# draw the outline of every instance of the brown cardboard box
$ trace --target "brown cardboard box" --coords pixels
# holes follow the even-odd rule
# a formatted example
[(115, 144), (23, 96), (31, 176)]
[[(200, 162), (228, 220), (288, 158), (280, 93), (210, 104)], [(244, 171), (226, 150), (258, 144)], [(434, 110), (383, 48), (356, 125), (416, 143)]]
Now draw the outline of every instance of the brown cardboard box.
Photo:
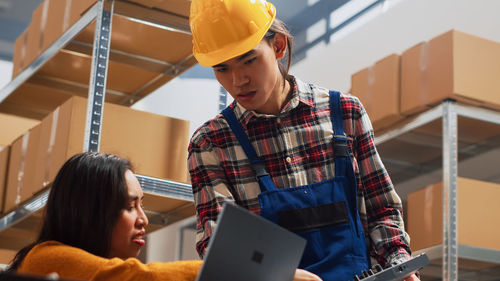
[(500, 57), (500, 43), (478, 37), (454, 30), (441, 35), (427, 42), (419, 44), (405, 51), (402, 56), (402, 67), (401, 110), (403, 114), (411, 114), (416, 113), (438, 103), (447, 98), (451, 98), (468, 103), (493, 108), (500, 108)]
[[(106, 103), (104, 107), (100, 152), (119, 154), (120, 156), (130, 159), (134, 165), (136, 173), (144, 175), (177, 181), (186, 182), (186, 162), (188, 139), (189, 121), (182, 120), (131, 109), (127, 107)], [(73, 97), (60, 107), (56, 137), (51, 165), (57, 169), (67, 159), (74, 154), (82, 151), (84, 135), (87, 103), (87, 98)]]
[(27, 36), (28, 32), (27, 29), (16, 39), (14, 47), (13, 60), (12, 59), (13, 67), (12, 78), (16, 77), (26, 66), (25, 60), (26, 56), (26, 52)]
[(69, 27), (75, 23), (82, 15), (96, 3), (97, 3), (97, 0), (66, 0), (70, 2), (69, 4), (71, 8), (70, 9), (69, 24), (68, 28)]
[[(136, 173), (154, 177), (186, 182), (186, 156), (188, 137), (189, 122), (182, 120), (135, 110), (122, 106), (106, 103), (104, 107), (103, 120), (100, 148), (100, 152), (117, 154), (131, 160), (134, 165)], [(86, 117), (87, 99), (77, 97), (73, 97), (62, 105), (59, 109), (57, 120), (50, 115), (41, 123), (45, 130), (54, 130), (55, 137), (52, 152), (50, 156), (49, 182), (54, 177), (60, 167), (68, 158), (77, 153), (82, 152)], [(47, 124), (58, 120), (56, 124)]]
[(7, 184), (5, 192), (5, 201), (3, 209), (5, 213), (17, 208), (19, 204), (25, 201), (31, 197), (41, 189), (34, 186), (36, 169), (39, 168), (34, 165), (37, 156), (39, 147), (38, 147), (41, 131), (41, 126), (38, 125), (31, 129), (12, 143), (11, 148), (7, 180)]
[(32, 20), (29, 26), (27, 27), (28, 33), (26, 49), (26, 66), (30, 65), (41, 53), (41, 35), (43, 26), (42, 22), (46, 17), (47, 10), (48, 8), (47, 1), (43, 1), (35, 10), (32, 15)]
[[(191, 36), (183, 33), (173, 32), (148, 25), (139, 23), (132, 21), (125, 17), (115, 15), (112, 20), (111, 49), (143, 56), (175, 64), (180, 62), (188, 57), (192, 54), (192, 41)], [(94, 37), (95, 23), (93, 23), (76, 36), (75, 40), (88, 43), (93, 43)]]
[[(457, 178), (457, 233), (458, 243), (466, 245), (491, 249), (500, 250), (500, 229), (495, 223), (498, 219), (498, 215), (500, 212), (500, 206), (497, 199), (500, 195), (500, 185), (498, 184), (464, 178)], [(408, 195), (408, 231), (411, 238), (411, 246), (412, 250), (417, 250), (441, 244), (442, 242), (442, 210), (443, 206), (442, 197), (442, 183), (440, 182), (419, 190)]]
[[(53, 59), (49, 61), (39, 70), (39, 74), (44, 76), (53, 77), (67, 81), (75, 82), (88, 87), (92, 61), (91, 57), (83, 56), (76, 56), (67, 52), (61, 52), (55, 55)], [(142, 69), (133, 67), (129, 65), (109, 60), (106, 86), (108, 90), (114, 90), (125, 93), (133, 93), (139, 89), (148, 82), (158, 76), (158, 73), (149, 72)], [(127, 97), (121, 95), (118, 100), (122, 100)], [(110, 99), (113, 95), (111, 94), (106, 96)], [(61, 68), (61, 64), (68, 67)]]
[(3, 206), (4, 202), (4, 196), (6, 184), (7, 175), (8, 167), (8, 160), (9, 156), (10, 148), (9, 146), (0, 146), (0, 213), (2, 213)]
[(186, 17), (189, 17), (190, 0), (129, 0), (133, 2), (140, 4), (149, 8), (155, 8), (170, 12), (179, 15)]
[(400, 56), (395, 53), (378, 61), (373, 65), (354, 74), (351, 78), (351, 93), (360, 99), (368, 113), (375, 129), (386, 127), (402, 119), (400, 112)]
[(0, 113), (0, 129), (2, 133), (0, 135), (0, 146), (5, 146), (9, 145), (16, 139), (30, 129), (40, 123), (40, 121), (8, 114)]
[(17, 253), (18, 252), (14, 250), (4, 249), (0, 249), (0, 264), (9, 264), (13, 259)]
[[(69, 27), (69, 16), (66, 16), (66, 11), (69, 15), (69, 8), (66, 6), (71, 4), (71, 0), (45, 0), (46, 4), (48, 7), (46, 17), (43, 17), (41, 32), (42, 30), (41, 39), (41, 53), (45, 50), (59, 38)], [(65, 25), (65, 19), (67, 22)]]
[[(104, 107), (103, 122), (100, 147), (100, 152), (116, 154), (130, 160), (134, 166), (134, 170), (137, 174), (183, 182), (187, 182), (187, 174), (186, 155), (188, 140), (189, 121), (187, 121), (135, 110), (128, 107), (106, 103)], [(30, 131), (29, 136), (20, 138), (13, 143), (9, 170), (5, 210), (9, 211), (46, 187), (54, 178), (60, 168), (66, 160), (75, 154), (82, 152), (83, 148), (87, 103), (87, 99), (79, 97), (72, 97), (53, 112), (43, 119), (41, 123)], [(24, 175), (18, 180), (19, 170), (24, 167)], [(27, 144), (23, 154), (22, 145), (23, 141)]]

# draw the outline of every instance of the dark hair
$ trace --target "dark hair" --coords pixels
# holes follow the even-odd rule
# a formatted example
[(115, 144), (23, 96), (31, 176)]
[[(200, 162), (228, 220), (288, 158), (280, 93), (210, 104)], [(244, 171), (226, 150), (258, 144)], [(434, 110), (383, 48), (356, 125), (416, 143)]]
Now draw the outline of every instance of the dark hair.
[(125, 172), (132, 167), (130, 162), (117, 156), (98, 153), (81, 153), (72, 157), (62, 166), (53, 182), (46, 206), (42, 227), (38, 239), (32, 244), (22, 249), (17, 253), (10, 266), (8, 271), (16, 271), (30, 250), (38, 244), (47, 241), (57, 241), (67, 245), (79, 248), (98, 256), (107, 257), (110, 250), (112, 232), (122, 210), (126, 205), (128, 198), (128, 192), (125, 180)]
[(291, 81), (291, 75), (288, 74), (292, 59), (293, 43), (293, 37), (287, 27), (285, 23), (277, 18), (276, 17), (273, 23), (267, 32), (264, 37), (268, 43), (272, 40), (277, 33), (283, 34), (286, 38), (287, 42), (287, 47), (286, 68), (283, 63), (279, 62), (279, 69), (282, 75), (287, 81)]

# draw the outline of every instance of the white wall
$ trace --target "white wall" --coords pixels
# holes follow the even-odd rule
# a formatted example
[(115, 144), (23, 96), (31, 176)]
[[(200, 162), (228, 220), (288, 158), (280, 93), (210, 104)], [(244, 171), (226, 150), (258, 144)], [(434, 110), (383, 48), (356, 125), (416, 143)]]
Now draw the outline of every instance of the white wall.
[(6, 85), (9, 83), (12, 77), (12, 64), (10, 61), (6, 61), (0, 60), (0, 90)]

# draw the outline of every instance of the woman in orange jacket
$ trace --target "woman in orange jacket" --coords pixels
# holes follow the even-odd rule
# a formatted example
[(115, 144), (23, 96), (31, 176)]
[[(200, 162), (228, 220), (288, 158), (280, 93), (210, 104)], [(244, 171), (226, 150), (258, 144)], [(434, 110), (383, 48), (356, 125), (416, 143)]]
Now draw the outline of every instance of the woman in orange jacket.
[(62, 278), (82, 280), (194, 280), (203, 261), (187, 261), (167, 263), (154, 263), (144, 264), (135, 258), (145, 244), (145, 226), (149, 223), (142, 206), (143, 194), (141, 187), (133, 172), (130, 162), (112, 155), (93, 153), (82, 153), (74, 156), (65, 163), (54, 180), (46, 206), (46, 211), (41, 231), (36, 242), (19, 251), (8, 270), (26, 274), (47, 275), (55, 272)]
[[(148, 219), (143, 209), (142, 201), (144, 196), (140, 184), (132, 171), (130, 162), (113, 155), (94, 153), (81, 153), (70, 158), (59, 171), (52, 185), (46, 206), (45, 216), (40, 234), (36, 241), (18, 252), (8, 270), (14, 272), (46, 276), (55, 272), (62, 279), (89, 280), (159, 280), (172, 281), (195, 280), (203, 261), (181, 261), (165, 263), (156, 262), (145, 264), (135, 258), (145, 244), (144, 235)], [(295, 276), (295, 281), (317, 280), (315, 276), (299, 269)]]

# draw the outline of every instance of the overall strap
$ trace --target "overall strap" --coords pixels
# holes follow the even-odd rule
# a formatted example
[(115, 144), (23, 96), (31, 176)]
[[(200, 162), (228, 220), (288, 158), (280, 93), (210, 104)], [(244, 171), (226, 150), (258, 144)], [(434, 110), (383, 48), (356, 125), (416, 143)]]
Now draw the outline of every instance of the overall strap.
[(251, 166), (255, 173), (261, 189), (261, 192), (277, 189), (271, 179), (265, 168), (265, 163), (258, 156), (247, 135), (244, 131), (241, 125), (237, 119), (234, 113), (228, 105), (222, 112), (223, 115), (238, 140), (244, 151), (247, 157), (250, 161)]
[(347, 137), (344, 132), (343, 125), (343, 118), (340, 95), (340, 92), (330, 90), (330, 99), (329, 97), (330, 105), (331, 117), (333, 125), (334, 135), (333, 141), (334, 141), (335, 170), (335, 176), (342, 176), (346, 174), (346, 162), (348, 155)]

